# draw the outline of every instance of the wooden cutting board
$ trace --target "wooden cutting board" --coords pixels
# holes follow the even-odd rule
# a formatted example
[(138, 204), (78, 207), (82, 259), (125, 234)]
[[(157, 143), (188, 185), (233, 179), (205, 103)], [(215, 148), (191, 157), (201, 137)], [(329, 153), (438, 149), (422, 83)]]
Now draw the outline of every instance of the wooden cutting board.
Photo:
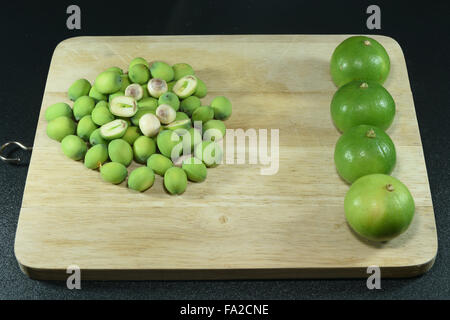
[[(40, 114), (16, 236), (15, 253), (22, 270), (33, 279), (65, 279), (67, 266), (76, 265), (81, 268), (82, 279), (227, 279), (250, 278), (321, 278), (366, 277), (367, 266), (376, 265), (382, 267), (382, 277), (411, 277), (425, 272), (432, 266), (437, 250), (437, 238), (434, 215), (419, 131), (404, 56), (398, 43), (389, 37), (373, 36), (385, 46), (390, 56), (392, 69), (385, 85), (397, 103), (397, 116), (388, 132), (397, 147), (398, 163), (393, 174), (408, 186), (416, 202), (416, 215), (407, 233), (387, 243), (373, 243), (360, 239), (351, 231), (344, 218), (343, 200), (349, 186), (337, 176), (333, 160), (334, 146), (340, 135), (331, 121), (329, 107), (336, 88), (329, 75), (329, 60), (334, 49), (347, 35), (262, 35), (254, 36), (79, 37), (66, 40), (58, 45), (53, 55)], [(268, 166), (259, 164), (224, 165), (208, 170), (208, 180), (199, 184), (190, 183), (182, 196), (171, 196), (164, 192), (161, 177), (157, 176), (154, 186), (143, 194), (130, 191), (124, 183), (118, 186), (103, 182), (97, 172), (85, 168), (82, 163), (70, 160), (63, 155), (59, 144), (46, 136), (45, 109), (54, 102), (67, 101), (66, 92), (71, 83), (80, 77), (93, 81), (98, 73), (111, 66), (126, 68), (130, 60), (141, 55), (149, 60), (163, 60), (169, 63), (188, 62), (208, 85), (209, 93), (203, 104), (209, 103), (216, 95), (226, 95), (233, 102), (233, 115), (226, 123), (229, 128), (279, 129), (279, 172), (274, 175), (260, 175), (260, 169)]]

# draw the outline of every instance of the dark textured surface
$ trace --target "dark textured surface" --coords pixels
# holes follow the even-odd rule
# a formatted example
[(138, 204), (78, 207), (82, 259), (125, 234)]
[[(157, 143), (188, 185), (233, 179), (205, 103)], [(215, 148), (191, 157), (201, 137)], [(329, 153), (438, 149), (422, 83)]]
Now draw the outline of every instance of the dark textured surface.
[(39, 2), (27, 4), (2, 3), (0, 25), (3, 42), (1, 51), (3, 75), (0, 90), (0, 143), (13, 139), (32, 145), (47, 74), (53, 50), (59, 42), (69, 37), (84, 35), (230, 34), (321, 34), (372, 33), (388, 35), (396, 39), (402, 47), (406, 58), (422, 139), (434, 205), (439, 241), (439, 250), (435, 265), (427, 274), (414, 279), (382, 280), (382, 290), (368, 291), (364, 280), (223, 281), (82, 282), (82, 291), (69, 291), (62, 282), (39, 282), (28, 279), (18, 268), (13, 251), (15, 232), (28, 167), (0, 164), (0, 253), (0, 299), (87, 299), (91, 298), (108, 299), (285, 299), (361, 298), (365, 299), (450, 298), (449, 250), (450, 216), (450, 141), (448, 133), (450, 118), (448, 43), (450, 27), (448, 17), (450, 12), (448, 2), (438, 1), (416, 4), (405, 1), (377, 2), (382, 8), (382, 31), (369, 31), (365, 27), (367, 1), (309, 1), (235, 1), (177, 1), (156, 5), (154, 1), (142, 1), (136, 10), (127, 14), (115, 5), (107, 8), (106, 2), (78, 2), (82, 11), (82, 31), (69, 31), (65, 27), (67, 0), (43, 4)]

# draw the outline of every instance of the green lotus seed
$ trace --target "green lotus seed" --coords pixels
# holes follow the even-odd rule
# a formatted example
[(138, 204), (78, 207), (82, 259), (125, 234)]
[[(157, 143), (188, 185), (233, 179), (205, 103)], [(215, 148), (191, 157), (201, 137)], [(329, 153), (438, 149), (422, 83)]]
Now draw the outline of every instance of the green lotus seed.
[(108, 150), (105, 144), (98, 144), (96, 145), (95, 145), (87, 151), (85, 156), (84, 163), (85, 166), (90, 169), (96, 169), (100, 167), (103, 163), (107, 161), (108, 157)]
[(114, 115), (110, 112), (108, 104), (106, 101), (100, 101), (95, 107), (92, 112), (91, 117), (92, 117), (92, 121), (97, 125), (101, 126), (114, 120), (115, 119)]
[(169, 168), (173, 167), (173, 165), (172, 161), (168, 158), (160, 154), (153, 154), (148, 158), (147, 162), (147, 166), (153, 170), (156, 173), (161, 176), (165, 176), (164, 175)]
[(214, 118), (214, 111), (211, 107), (207, 106), (201, 106), (194, 111), (192, 115), (192, 120), (195, 124), (195, 121), (200, 121), (203, 123), (205, 123)]
[(120, 75), (123, 75), (123, 70), (121, 68), (117, 67), (111, 67), (106, 70), (104, 71), (109, 71), (117, 73)]
[(114, 93), (110, 95), (109, 94), (109, 98), (108, 100), (111, 104), (111, 101), (117, 97), (125, 96), (125, 92), (123, 91), (119, 91)]
[(110, 110), (113, 115), (121, 117), (127, 117), (127, 118), (131, 117), (135, 115), (138, 109), (137, 108), (137, 104), (136, 100), (132, 97), (122, 96), (118, 96), (113, 99), (110, 104)]
[(139, 127), (144, 136), (153, 137), (157, 135), (159, 135), (158, 134), (160, 130), (160, 123), (159, 119), (153, 114), (151, 113), (147, 113), (143, 115), (142, 115), (140, 119), (139, 120)]
[(104, 181), (114, 184), (119, 184), (124, 181), (127, 176), (128, 173), (126, 168), (123, 164), (115, 162), (111, 162), (105, 164), (100, 167), (101, 176)]
[(189, 116), (186, 113), (182, 112), (176, 112), (176, 116), (175, 121), (184, 120), (189, 119), (190, 120)]
[(205, 180), (207, 176), (207, 169), (204, 163), (198, 159), (194, 157), (191, 157), (183, 161), (182, 168), (185, 172), (189, 180), (195, 182), (201, 182)]
[(142, 98), (138, 100), (141, 101), (143, 99), (150, 97), (147, 87), (147, 84), (143, 84), (141, 85), (142, 91)]
[(153, 108), (153, 111), (156, 111), (156, 109), (158, 106), (158, 100), (152, 97), (146, 97), (142, 99), (137, 103), (139, 108), (146, 107)]
[(219, 120), (208, 120), (203, 126), (203, 140), (212, 141), (217, 141), (222, 139), (225, 135), (226, 131), (226, 127), (223, 121)]
[(173, 91), (179, 98), (184, 99), (192, 95), (193, 95), (196, 90), (198, 82), (196, 77), (191, 75), (189, 75), (182, 78), (177, 81), (173, 88)]
[(156, 145), (154, 140), (146, 136), (141, 136), (134, 142), (133, 147), (134, 157), (135, 161), (142, 164), (146, 163), (149, 157), (156, 152)]
[(95, 130), (91, 133), (91, 134), (89, 138), (89, 143), (92, 145), (103, 144), (107, 145), (109, 141), (105, 140), (101, 135), (100, 132), (100, 128), (99, 128)]
[(78, 80), (77, 80), (69, 87), (68, 92), (68, 96), (70, 100), (74, 101), (78, 99), (79, 97), (86, 96), (88, 95), (91, 88), (91, 85), (89, 81), (85, 79), (80, 79)]
[(191, 117), (194, 111), (201, 106), (201, 102), (199, 98), (195, 96), (191, 96), (181, 101), (180, 106), (182, 111), (186, 113), (189, 117)]
[(116, 72), (112, 71), (105, 71), (98, 75), (94, 83), (94, 85), (97, 91), (103, 94), (110, 94), (119, 91), (122, 85), (122, 78), (120, 74)]
[(174, 71), (171, 66), (170, 66), (166, 63), (158, 61), (154, 62), (153, 62), (150, 68), (150, 71), (153, 78), (158, 78), (164, 80), (167, 82), (173, 81), (174, 77)]
[(168, 91), (173, 92), (173, 88), (176, 83), (176, 81), (172, 81), (167, 83)]
[(155, 98), (158, 98), (166, 92), (168, 91), (167, 83), (163, 80), (158, 78), (154, 78), (149, 81), (147, 85), (147, 89), (150, 95)]
[(61, 147), (64, 154), (68, 157), (72, 159), (77, 161), (83, 159), (87, 151), (87, 147), (85, 142), (79, 137), (74, 135), (67, 135), (61, 142)]
[(88, 141), (92, 132), (96, 130), (97, 128), (96, 124), (92, 121), (92, 118), (89, 114), (88, 116), (84, 116), (79, 122), (77, 128), (77, 136), (78, 136), (83, 139), (83, 140)]
[(112, 140), (120, 138), (124, 135), (128, 127), (128, 126), (127, 122), (121, 119), (117, 119), (115, 120), (110, 122), (100, 127), (100, 134), (103, 139), (108, 140)]
[(194, 97), (195, 96), (199, 98), (202, 98), (206, 96), (208, 91), (207, 90), (206, 84), (201, 80), (197, 78), (197, 87), (194, 93)]
[(185, 63), (178, 63), (172, 66), (174, 73), (174, 80), (176, 81), (180, 79), (185, 76), (190, 75), (194, 75), (194, 71), (192, 67), (189, 64)]
[(122, 81), (121, 88), (120, 87), (119, 91), (124, 92), (125, 92), (126, 88), (131, 84), (131, 82), (128, 76), (128, 74), (124, 74), (122, 75), (121, 76)]
[(103, 101), (107, 101), (108, 99), (107, 95), (101, 93), (97, 91), (98, 90), (94, 87), (92, 87), (89, 92), (89, 97), (93, 98), (96, 102)]
[(128, 186), (130, 189), (142, 192), (148, 189), (153, 185), (155, 178), (153, 170), (147, 167), (139, 167), (131, 172), (129, 177), (128, 180)]
[(159, 97), (158, 104), (161, 105), (165, 104), (169, 105), (177, 112), (180, 106), (180, 102), (178, 96), (171, 92), (167, 92), (165, 93)]
[(131, 145), (133, 145), (137, 138), (138, 139), (141, 135), (141, 133), (138, 127), (134, 126), (129, 126), (126, 131), (122, 139), (129, 143)]
[(203, 141), (202, 143), (198, 144), (195, 148), (194, 154), (196, 158), (203, 161), (207, 167), (214, 167), (221, 163), (223, 155), (223, 151), (219, 144), (209, 141)]
[(149, 64), (147, 60), (141, 57), (136, 57), (138, 58), (135, 58), (131, 61), (129, 65), (129, 69), (133, 66), (137, 64), (142, 64), (146, 66), (147, 67), (149, 67)]
[(157, 145), (160, 152), (165, 156), (172, 159), (174, 158), (178, 158), (182, 152), (182, 148), (181, 139), (176, 132), (169, 130), (163, 130), (158, 134), (157, 139)]
[(178, 134), (182, 136), (183, 148), (183, 150), (189, 150), (192, 152), (194, 149), (194, 147), (202, 142), (202, 138), (201, 131), (195, 128), (191, 128), (186, 131), (188, 132), (177, 132)]
[(232, 111), (232, 107), (231, 103), (226, 97), (222, 96), (218, 96), (212, 100), (211, 105), (214, 111), (214, 118), (218, 120), (227, 120), (231, 115)]
[(166, 104), (163, 104), (158, 106), (155, 113), (158, 118), (162, 124), (168, 124), (174, 121), (176, 117), (176, 112), (171, 106)]
[(139, 84), (144, 84), (148, 82), (150, 78), (150, 72), (147, 66), (143, 64), (134, 64), (129, 70), (129, 71), (128, 75), (131, 82)]
[(75, 133), (76, 129), (76, 124), (73, 120), (69, 118), (64, 116), (61, 116), (55, 119), (54, 119), (47, 124), (46, 132), (47, 132), (48, 137), (54, 140), (60, 141), (64, 138), (69, 135), (73, 135)]
[(171, 167), (173, 168), (168, 169), (165, 174), (164, 177), (164, 185), (167, 191), (171, 194), (175, 195), (179, 195), (183, 193), (186, 189), (187, 185), (187, 176), (184, 170), (180, 168), (176, 167)]
[(92, 112), (95, 106), (95, 100), (92, 98), (88, 96), (83, 96), (78, 98), (75, 102), (73, 106), (73, 113), (76, 120), (80, 120), (83, 117), (87, 115), (91, 115)]
[(125, 140), (121, 139), (115, 139), (110, 142), (108, 146), (108, 151), (109, 157), (111, 161), (120, 163), (124, 165), (125, 166), (129, 166), (131, 163), (133, 159), (133, 151), (131, 147)]
[(131, 118), (133, 125), (138, 126), (139, 126), (139, 122), (142, 116), (148, 113), (155, 114), (156, 110), (152, 107), (139, 107), (135, 115)]
[(49, 122), (61, 116), (66, 116), (64, 117), (72, 118), (73, 115), (72, 110), (68, 104), (64, 103), (55, 103), (47, 108), (45, 112), (45, 120)]

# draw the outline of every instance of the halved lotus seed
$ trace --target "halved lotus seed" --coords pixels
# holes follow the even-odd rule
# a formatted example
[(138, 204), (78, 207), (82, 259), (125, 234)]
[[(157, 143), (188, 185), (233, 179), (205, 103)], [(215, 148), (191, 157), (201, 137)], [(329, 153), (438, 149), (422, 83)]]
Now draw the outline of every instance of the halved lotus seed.
[(47, 124), (46, 132), (49, 138), (50, 138), (54, 140), (59, 141), (63, 140), (66, 136), (75, 134), (76, 128), (76, 124), (73, 120), (69, 118), (64, 116), (61, 116), (55, 119), (54, 119)]
[(128, 74), (129, 78), (132, 82), (140, 85), (148, 82), (150, 78), (150, 72), (147, 66), (143, 64), (134, 64), (134, 65), (130, 67)]
[(86, 154), (84, 160), (84, 164), (87, 168), (92, 169), (96, 169), (100, 167), (103, 163), (107, 161), (108, 157), (108, 151), (106, 145), (102, 144), (97, 144), (89, 149)]
[(94, 85), (97, 91), (103, 94), (110, 94), (119, 91), (122, 85), (122, 78), (120, 74), (116, 72), (112, 71), (105, 71), (98, 75), (94, 83)]
[(68, 104), (64, 103), (55, 103), (47, 108), (45, 112), (45, 120), (49, 122), (61, 116), (65, 116), (69, 118), (72, 118), (73, 114), (72, 110)]
[(195, 147), (195, 151), (194, 153), (196, 158), (203, 161), (207, 167), (214, 167), (221, 163), (223, 155), (223, 151), (219, 144), (209, 141), (205, 141)]
[(172, 92), (167, 92), (165, 93), (159, 97), (158, 104), (160, 105), (165, 104), (169, 105), (177, 112), (180, 106), (180, 102), (178, 96), (176, 95)]
[(183, 169), (177, 167), (173, 167), (169, 169), (165, 172), (164, 179), (164, 185), (167, 191), (172, 194), (175, 195), (179, 195), (183, 193), (186, 189), (187, 185), (187, 176)]
[(164, 124), (168, 124), (174, 121), (176, 117), (176, 112), (171, 106), (166, 104), (161, 104), (156, 110), (156, 115), (160, 121), (160, 122)]
[(110, 142), (108, 146), (108, 151), (109, 157), (111, 161), (120, 163), (124, 165), (125, 166), (129, 166), (131, 163), (133, 159), (133, 151), (131, 147), (125, 140), (121, 139), (115, 139)]
[(130, 189), (142, 192), (148, 189), (153, 185), (155, 178), (153, 170), (147, 167), (139, 167), (131, 172), (129, 177), (128, 180), (128, 186)]
[(82, 117), (77, 126), (77, 136), (78, 136), (84, 140), (89, 141), (90, 136), (97, 128), (96, 124), (92, 121), (92, 117), (89, 115)]
[(97, 125), (101, 126), (105, 124), (114, 120), (115, 119), (114, 115), (110, 112), (108, 103), (105, 101), (100, 101), (95, 107), (93, 110), (91, 115), (92, 117), (93, 122)]
[(156, 173), (161, 176), (164, 176), (165, 172), (170, 168), (174, 166), (173, 165), (172, 161), (168, 158), (160, 154), (153, 154), (148, 158), (147, 162), (147, 166), (153, 170)]
[(118, 96), (120, 97), (116, 97), (111, 101), (110, 108), (111, 113), (117, 116), (122, 117), (127, 117), (127, 118), (131, 117), (135, 115), (137, 111), (137, 104), (135, 99), (131, 97), (123, 96)]
[(124, 181), (127, 176), (128, 173), (126, 168), (123, 164), (115, 162), (111, 162), (105, 164), (100, 167), (101, 176), (104, 181), (114, 184), (119, 184)]
[(123, 136), (127, 130), (128, 126), (127, 122), (121, 119), (117, 119), (115, 120), (110, 122), (102, 126), (101, 125), (100, 131), (101, 137), (106, 140), (110, 140), (117, 139)]
[(141, 85), (137, 84), (132, 84), (128, 86), (125, 91), (125, 96), (133, 97), (135, 100), (139, 100), (142, 99), (143, 95), (143, 90)]
[(140, 118), (139, 123), (139, 127), (144, 136), (153, 137), (155, 136), (159, 133), (161, 125), (159, 120), (154, 114), (150, 113), (146, 113)]
[(133, 147), (134, 157), (135, 161), (142, 164), (146, 163), (149, 157), (156, 152), (156, 144), (154, 140), (153, 139), (146, 136), (141, 136), (134, 142)]
[(222, 96), (218, 96), (212, 100), (211, 105), (214, 111), (214, 118), (218, 120), (227, 120), (231, 115), (232, 111), (232, 107), (231, 103), (226, 97)]
[(154, 78), (149, 81), (147, 85), (148, 91), (151, 96), (155, 98), (158, 98), (166, 92), (168, 91), (167, 83), (163, 80), (158, 78)]
[(87, 147), (85, 142), (79, 137), (74, 135), (67, 135), (61, 142), (61, 147), (64, 154), (68, 157), (72, 159), (77, 161), (83, 159), (87, 151)]
[(78, 99), (79, 97), (86, 96), (88, 95), (91, 88), (91, 85), (89, 81), (85, 79), (78, 79), (69, 87), (68, 92), (68, 96), (70, 100), (74, 101)]
[(158, 61), (154, 62), (153, 62), (150, 68), (150, 71), (153, 78), (158, 78), (164, 80), (168, 82), (172, 81), (174, 77), (174, 72), (171, 66), (166, 63)]
[(186, 159), (185, 159), (182, 164), (182, 169), (185, 171), (187, 176), (190, 181), (197, 182), (201, 182), (205, 180), (207, 176), (207, 169), (204, 163), (198, 159), (194, 157), (190, 157)]
[(95, 106), (95, 100), (92, 98), (88, 96), (82, 96), (77, 99), (74, 103), (73, 108), (73, 113), (76, 120), (80, 120), (83, 117), (87, 115), (91, 115), (92, 112)]
[(177, 81), (173, 88), (173, 91), (179, 98), (184, 99), (192, 95), (193, 95), (196, 90), (198, 81), (196, 77), (191, 75), (189, 75), (184, 77)]

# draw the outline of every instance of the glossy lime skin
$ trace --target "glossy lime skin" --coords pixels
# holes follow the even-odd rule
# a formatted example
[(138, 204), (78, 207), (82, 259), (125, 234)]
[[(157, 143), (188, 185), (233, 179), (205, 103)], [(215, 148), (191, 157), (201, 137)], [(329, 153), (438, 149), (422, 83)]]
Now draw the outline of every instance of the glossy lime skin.
[(68, 96), (70, 100), (74, 101), (79, 98), (79, 97), (88, 95), (90, 91), (91, 87), (91, 85), (89, 81), (85, 79), (78, 79), (69, 87), (68, 92)]
[(74, 103), (73, 108), (73, 114), (76, 120), (80, 120), (82, 118), (87, 115), (91, 115), (92, 112), (95, 106), (95, 100), (92, 98), (88, 96), (82, 96), (77, 99)]
[(198, 159), (194, 157), (191, 157), (185, 160), (184, 160), (182, 164), (182, 168), (185, 172), (189, 180), (195, 182), (201, 182), (205, 180), (207, 176), (207, 169), (204, 163)]
[(158, 78), (164, 80), (167, 82), (173, 81), (174, 77), (174, 72), (172, 67), (166, 63), (165, 62), (155, 61), (157, 62), (153, 62), (150, 68), (151, 76), (154, 78)]
[(84, 164), (87, 168), (92, 169), (96, 169), (100, 167), (103, 163), (107, 161), (108, 157), (108, 150), (106, 145), (102, 144), (97, 144), (90, 148), (87, 152), (84, 159)]
[(143, 164), (145, 164), (150, 156), (156, 152), (156, 144), (154, 140), (146, 136), (139, 136), (134, 142), (133, 146), (134, 158), (136, 162)]
[(124, 136), (120, 137), (127, 142), (132, 146), (136, 140), (137, 139), (142, 135), (139, 128), (135, 126), (129, 126), (126, 131), (124, 135)]
[(334, 158), (336, 168), (340, 176), (349, 183), (352, 183), (359, 178), (366, 175), (375, 173), (390, 174), (394, 168), (396, 163), (396, 152), (394, 144), (389, 136), (382, 130), (374, 126), (360, 125), (347, 130), (339, 139), (335, 147)]
[(185, 63), (177, 63), (172, 66), (174, 73), (174, 80), (176, 81), (187, 75), (193, 75), (195, 74), (193, 69), (189, 64)]
[(214, 118), (214, 109), (208, 106), (202, 106), (194, 110), (192, 117), (192, 121), (195, 125), (195, 122), (200, 122), (205, 123)]
[(85, 142), (79, 137), (74, 135), (67, 135), (61, 142), (61, 147), (64, 154), (68, 157), (72, 159), (77, 161), (82, 159), (84, 158), (87, 151), (87, 147)]
[(165, 93), (159, 97), (158, 101), (158, 105), (166, 104), (171, 106), (175, 111), (178, 111), (180, 106), (180, 102), (178, 96), (172, 92), (167, 92)]
[(150, 78), (150, 71), (146, 65), (142, 64), (135, 64), (129, 69), (129, 73), (128, 75), (130, 80), (134, 83), (140, 84), (140, 85), (144, 84), (148, 82)]
[(348, 83), (339, 88), (333, 97), (331, 104), (331, 115), (335, 125), (342, 133), (355, 126), (363, 124), (376, 126), (383, 130), (388, 129), (392, 123), (395, 115), (395, 102), (390, 94), (381, 84), (372, 81), (366, 82), (357, 80)]
[(353, 36), (345, 40), (337, 46), (332, 55), (330, 66), (330, 73), (335, 84), (339, 87), (351, 81), (355, 80), (374, 81), (383, 84), (389, 75), (390, 67), (390, 59), (384, 47), (378, 42), (370, 37), (360, 36)]
[(223, 96), (219, 96), (215, 98), (211, 101), (211, 106), (214, 111), (214, 118), (218, 120), (222, 120), (224, 121), (228, 119), (231, 116), (232, 112), (232, 105), (229, 99)]
[(196, 89), (194, 93), (194, 97), (195, 96), (199, 98), (202, 98), (206, 96), (208, 91), (206, 85), (201, 79), (197, 78), (197, 85)]
[(101, 126), (114, 120), (115, 118), (113, 114), (110, 111), (108, 103), (105, 101), (100, 101), (95, 107), (92, 111), (91, 115), (93, 121), (96, 125)]
[(108, 99), (107, 95), (101, 93), (96, 90), (95, 86), (90, 89), (89, 94), (88, 96), (94, 99), (96, 102), (101, 101), (107, 101)]
[(181, 101), (180, 106), (182, 111), (186, 113), (188, 116), (192, 116), (193, 112), (198, 108), (201, 106), (201, 102), (199, 98), (195, 96), (191, 96)]
[(156, 173), (161, 176), (164, 176), (165, 172), (170, 168), (174, 166), (173, 165), (172, 161), (168, 158), (160, 154), (153, 154), (148, 158), (147, 162), (147, 166), (153, 170)]
[(345, 215), (349, 224), (354, 231), (363, 237), (373, 241), (387, 241), (393, 239), (407, 230), (413, 218), (415, 209), (414, 199), (406, 186), (396, 178), (382, 174), (371, 174), (363, 177), (354, 182), (347, 193), (344, 201)]
[(163, 130), (158, 134), (157, 139), (157, 145), (160, 152), (165, 156), (170, 159), (172, 159), (172, 152), (175, 147), (177, 147), (178, 148), (174, 153), (174, 158), (178, 157), (181, 153), (182, 151), (182, 147), (179, 148), (177, 146), (182, 142), (181, 138), (174, 131), (170, 130)]
[(89, 141), (90, 136), (97, 128), (96, 124), (92, 121), (92, 117), (89, 115), (82, 117), (77, 126), (77, 135), (81, 138), (86, 141)]
[(187, 176), (184, 170), (180, 168), (176, 167), (171, 167), (173, 168), (168, 169), (165, 174), (164, 177), (164, 185), (167, 191), (171, 194), (175, 195), (179, 195), (183, 193), (186, 189), (187, 185)]
[(64, 116), (61, 116), (54, 119), (47, 124), (46, 132), (49, 138), (54, 139), (52, 140), (60, 141), (64, 138), (69, 135), (73, 135), (75, 133), (76, 129), (76, 124), (73, 120), (69, 118)]
[(108, 145), (108, 150), (109, 158), (114, 162), (120, 163), (127, 167), (128, 166), (130, 165), (133, 159), (133, 151), (131, 147), (125, 140), (121, 139), (116, 139), (111, 141)]
[(114, 71), (105, 71), (98, 75), (95, 81), (94, 85), (96, 89), (99, 93), (106, 94), (111, 94), (120, 90), (122, 86), (122, 78), (120, 74)]
[(153, 170), (147, 167), (139, 167), (131, 172), (128, 179), (128, 186), (130, 189), (142, 192), (148, 189), (153, 185), (155, 178)]
[(107, 145), (109, 142), (102, 137), (100, 133), (100, 128), (98, 128), (92, 132), (89, 138), (89, 143), (93, 146), (98, 144), (102, 144)]
[(73, 115), (72, 110), (68, 104), (64, 103), (55, 103), (47, 108), (45, 112), (45, 120), (49, 122), (61, 116), (65, 116), (72, 119)]
[(101, 166), (100, 169), (101, 176), (104, 181), (114, 184), (119, 184), (124, 181), (128, 174), (126, 167), (123, 164), (115, 162), (110, 162)]

